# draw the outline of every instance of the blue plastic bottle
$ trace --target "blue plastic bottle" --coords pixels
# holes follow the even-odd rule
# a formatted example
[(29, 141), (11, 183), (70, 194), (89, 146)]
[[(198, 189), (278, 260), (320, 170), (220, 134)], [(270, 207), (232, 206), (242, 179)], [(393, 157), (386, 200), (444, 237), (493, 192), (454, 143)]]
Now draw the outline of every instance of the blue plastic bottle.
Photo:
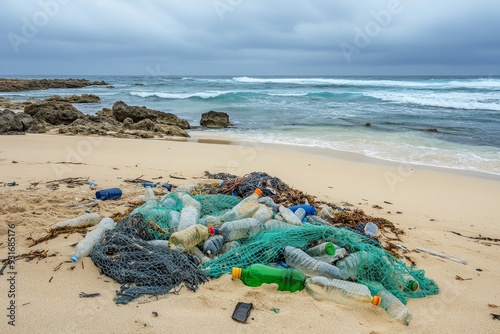
[(295, 205), (297, 206), (293, 206), (289, 207), (290, 210), (294, 212), (299, 208), (301, 208), (305, 210), (306, 214), (306, 216), (312, 215), (316, 215), (317, 212), (316, 211), (315, 207), (310, 205)]
[(107, 200), (111, 199), (115, 200), (120, 198), (122, 195), (122, 191), (118, 188), (107, 188), (109, 189), (104, 189), (97, 191), (95, 195), (96, 199), (103, 200)]

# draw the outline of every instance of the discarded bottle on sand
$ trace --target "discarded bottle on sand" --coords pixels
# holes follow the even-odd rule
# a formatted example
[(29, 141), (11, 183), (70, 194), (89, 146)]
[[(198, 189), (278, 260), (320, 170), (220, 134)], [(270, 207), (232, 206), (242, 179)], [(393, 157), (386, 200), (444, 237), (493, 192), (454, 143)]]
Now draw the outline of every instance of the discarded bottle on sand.
[(331, 242), (323, 242), (323, 243), (308, 249), (305, 252), (312, 257), (318, 257), (326, 255), (334, 255), (335, 253), (335, 245)]
[(300, 271), (308, 276), (323, 276), (329, 278), (341, 278), (341, 273), (339, 269), (335, 266), (328, 263), (317, 260), (313, 258), (306, 253), (300, 249), (290, 246), (286, 246), (284, 251), (284, 255), (286, 263), (290, 266)]
[(172, 233), (168, 242), (168, 245), (171, 249), (183, 252), (186, 252), (193, 248), (198, 244), (208, 238), (209, 234), (206, 226), (199, 224), (195, 224), (197, 225), (192, 225), (185, 229), (177, 232)]
[(380, 297), (381, 301), (380, 306), (388, 313), (390, 317), (401, 321), (407, 325), (409, 324), (413, 316), (411, 311), (396, 297), (391, 293), (385, 289), (381, 289), (376, 295)]
[(306, 211), (302, 208), (299, 208), (295, 210), (294, 213), (300, 220), (302, 222), (304, 219), (306, 215)]
[(268, 230), (272, 229), (285, 228), (293, 228), (297, 227), (297, 226), (281, 221), (274, 219), (270, 219), (272, 220), (268, 220), (264, 225), (264, 229)]
[(290, 224), (298, 226), (302, 226), (302, 220), (297, 217), (291, 210), (281, 205), (279, 208), (280, 215), (282, 216), (284, 220)]
[(213, 235), (204, 241), (203, 246), (203, 253), (210, 257), (212, 257), (218, 255), (222, 249), (222, 248), (224, 244), (224, 237), (220, 235)]
[(252, 218), (257, 219), (259, 222), (264, 223), (268, 221), (273, 218), (274, 214), (271, 208), (261, 204), (259, 204), (258, 208), (254, 214), (253, 213)]
[(52, 225), (52, 229), (57, 228), (69, 226), (70, 227), (75, 227), (89, 225), (94, 225), (98, 223), (100, 219), (100, 214), (98, 213), (86, 213), (82, 215), (77, 217), (65, 220)]
[(223, 214), (221, 218), (221, 222), (227, 222), (250, 217), (259, 209), (259, 204), (257, 201), (262, 194), (262, 190), (257, 188), (252, 195), (248, 196), (230, 210)]
[(288, 291), (293, 292), (302, 290), (304, 287), (306, 277), (299, 270), (273, 267), (261, 264), (254, 264), (244, 269), (240, 268), (232, 268), (232, 277), (241, 279), (246, 286), (257, 287), (263, 284), (278, 284), (278, 291)]
[(103, 218), (99, 223), (95, 229), (87, 233), (84, 239), (77, 244), (75, 254), (71, 258), (71, 262), (77, 262), (80, 258), (85, 257), (90, 255), (94, 246), (102, 237), (105, 231), (114, 228), (114, 223), (113, 219), (109, 218)]
[(338, 261), (336, 265), (340, 270), (342, 279), (348, 279), (357, 280), (358, 272), (359, 267), (368, 264), (373, 264), (374, 258), (372, 254), (365, 251), (357, 251), (359, 252), (352, 253), (343, 259)]
[(198, 219), (200, 215), (201, 206), (200, 202), (197, 201), (187, 194), (182, 194), (180, 198), (183, 204), (183, 207), (181, 211), (179, 220), (178, 231), (181, 231), (185, 229), (190, 226), (198, 224)]
[(365, 224), (364, 231), (365, 235), (371, 238), (374, 238), (378, 233), (378, 227), (375, 223), (371, 222), (369, 222)]
[(104, 189), (97, 191), (95, 195), (96, 199), (103, 200), (110, 200), (108, 199), (114, 200), (118, 199), (122, 196), (122, 192), (121, 189), (117, 188), (107, 188), (109, 189)]
[(306, 216), (312, 215), (316, 215), (317, 212), (314, 206), (303, 204), (301, 205), (297, 205), (289, 207), (290, 210), (294, 212), (296, 212), (296, 210), (300, 208), (304, 210), (306, 214)]
[(240, 239), (249, 238), (259, 233), (263, 229), (263, 225), (256, 219), (252, 218), (239, 219), (241, 220), (230, 221), (225, 223), (219, 228), (213, 227), (214, 226), (209, 227), (210, 234), (219, 234), (223, 236), (226, 241), (238, 240)]
[(367, 286), (353, 282), (336, 279), (330, 279), (320, 276), (310, 278), (307, 277), (305, 287), (308, 293), (316, 300), (329, 300), (341, 304), (354, 306), (364, 304), (369, 305), (367, 304), (379, 305), (382, 299), (378, 296), (372, 296)]

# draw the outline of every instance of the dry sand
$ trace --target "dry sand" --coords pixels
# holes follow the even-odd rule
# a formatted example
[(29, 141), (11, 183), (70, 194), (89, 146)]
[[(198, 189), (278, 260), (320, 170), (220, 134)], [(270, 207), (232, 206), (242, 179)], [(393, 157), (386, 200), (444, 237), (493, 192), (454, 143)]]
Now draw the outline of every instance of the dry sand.
[[(435, 279), (441, 289), (439, 295), (408, 301), (415, 318), (408, 327), (393, 321), (379, 307), (355, 308), (314, 300), (304, 291), (295, 293), (279, 292), (272, 286), (249, 288), (227, 275), (202, 285), (195, 294), (183, 288), (178, 295), (166, 295), (147, 303), (138, 302), (117, 306), (112, 302), (119, 284), (100, 274), (89, 257), (76, 264), (64, 263), (54, 271), (74, 251), (70, 245), (83, 238), (79, 233), (59, 237), (34, 247), (56, 256), (29, 262), (20, 259), (15, 263), (16, 327), (8, 326), (8, 273), (0, 277), (0, 333), (379, 333), (499, 333), (500, 322), (491, 318), (490, 313), (500, 313), (500, 243), (465, 238), (449, 232), (453, 230), (464, 235), (500, 238), (500, 177), (382, 161), (347, 153), (282, 146), (248, 144), (238, 145), (208, 140), (175, 141), (27, 135), (23, 136), (0, 136), (0, 181), (20, 183), (18, 187), (1, 187), (0, 193), (0, 258), (7, 258), (7, 224), (15, 224), (16, 254), (29, 252), (30, 238), (41, 238), (49, 226), (61, 220), (79, 215), (84, 211), (67, 208), (94, 194), (90, 187), (62, 188), (53, 192), (41, 185), (34, 190), (26, 190), (30, 183), (70, 177), (88, 176), (102, 188), (119, 186), (125, 192), (121, 200), (103, 203), (97, 210), (104, 216), (125, 210), (143, 192), (141, 188), (125, 183), (123, 179), (143, 176), (148, 179), (161, 176), (175, 185), (200, 182), (204, 171), (243, 174), (254, 171), (264, 171), (299, 189), (334, 203), (348, 202), (370, 214), (390, 219), (406, 232), (401, 243), (411, 250), (422, 247), (467, 260), (467, 265), (412, 251), (409, 255), (429, 277)], [(230, 318), (237, 301), (252, 302), (255, 307), (246, 325), (237, 323)], [(80, 292), (99, 292), (102, 296), (94, 298), (79, 298)], [(183, 180), (169, 178), (170, 174), (188, 178)], [(82, 164), (59, 164), (70, 161)]]

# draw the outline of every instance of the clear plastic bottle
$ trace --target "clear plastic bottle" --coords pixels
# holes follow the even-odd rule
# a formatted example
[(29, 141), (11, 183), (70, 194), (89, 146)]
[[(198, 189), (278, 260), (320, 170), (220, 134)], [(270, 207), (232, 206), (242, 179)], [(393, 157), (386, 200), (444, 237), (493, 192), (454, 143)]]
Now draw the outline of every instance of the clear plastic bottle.
[(268, 230), (272, 229), (285, 228), (293, 228), (297, 227), (297, 226), (281, 221), (275, 219), (271, 219), (264, 224), (264, 229)]
[(246, 286), (257, 287), (263, 284), (278, 284), (278, 291), (287, 291), (294, 292), (304, 289), (305, 277), (300, 271), (293, 269), (289, 269), (273, 267), (261, 264), (254, 264), (244, 269), (240, 268), (232, 268), (232, 277), (241, 279)]
[(262, 195), (262, 191), (257, 188), (252, 195), (248, 196), (230, 210), (223, 214), (221, 218), (221, 222), (227, 222), (236, 220), (250, 217), (258, 210), (259, 206), (258, 199)]
[(180, 212), (178, 211), (173, 210), (169, 210), (168, 214), (169, 216), (169, 224), (170, 230), (174, 232), (178, 231), (178, 229), (180, 218)]
[(203, 246), (203, 253), (210, 257), (212, 257), (218, 255), (220, 251), (221, 251), (224, 244), (224, 237), (220, 235), (213, 235), (204, 241)]
[(300, 271), (308, 276), (323, 276), (329, 278), (341, 278), (341, 273), (339, 269), (335, 266), (325, 262), (317, 260), (313, 258), (306, 253), (300, 249), (290, 246), (286, 246), (284, 251), (284, 255), (286, 264)]
[(103, 218), (99, 223), (95, 229), (87, 233), (84, 239), (77, 244), (75, 254), (71, 258), (71, 262), (77, 262), (79, 258), (85, 257), (90, 255), (94, 246), (102, 237), (105, 231), (114, 228), (114, 223), (113, 219), (109, 218)]
[(313, 258), (314, 258), (318, 260), (332, 264), (339, 260), (340, 259), (344, 258), (348, 255), (347, 251), (343, 248), (335, 247), (335, 253), (332, 255), (313, 256)]
[(199, 224), (195, 224), (197, 225), (192, 225), (183, 230), (177, 232), (173, 232), (168, 242), (168, 245), (171, 249), (183, 252), (186, 252), (193, 248), (198, 244), (208, 238), (209, 234), (206, 226)]
[(302, 220), (297, 217), (291, 210), (282, 205), (280, 206), (279, 207), (279, 211), (284, 220), (290, 224), (298, 226), (302, 226)]
[(419, 284), (415, 278), (411, 275), (407, 273), (403, 273), (402, 275), (402, 279), (405, 287), (412, 291), (416, 291), (420, 288)]
[(375, 294), (381, 298), (380, 306), (393, 318), (401, 321), (407, 325), (409, 324), (413, 316), (411, 311), (396, 297), (391, 293), (385, 289), (381, 289)]
[(237, 241), (228, 241), (230, 242), (225, 242), (222, 248), (221, 253), (222, 254), (234, 249), (235, 249), (241, 246), (241, 243)]
[(301, 207), (297, 208), (294, 212), (294, 214), (299, 218), (301, 222), (303, 221), (306, 215), (306, 211), (302, 208)]
[(200, 215), (201, 206), (200, 202), (197, 201), (187, 194), (181, 194), (180, 198), (183, 204), (183, 207), (180, 214), (179, 224), (177, 230), (181, 231), (185, 229), (198, 223), (198, 219)]
[(374, 238), (378, 233), (378, 227), (375, 223), (371, 222), (369, 222), (365, 224), (364, 231), (365, 235), (371, 238)]
[(358, 272), (359, 267), (369, 263), (373, 263), (374, 258), (372, 254), (365, 251), (357, 251), (359, 252), (352, 253), (343, 259), (336, 262), (336, 266), (340, 269), (342, 279), (348, 279), (357, 280)]
[(279, 205), (275, 203), (271, 197), (269, 197), (265, 196), (267, 197), (262, 197), (258, 199), (258, 202), (265, 205), (273, 210), (273, 212), (278, 212), (278, 209)]
[(198, 247), (193, 247), (187, 252), (190, 254), (194, 256), (199, 259), (200, 263), (202, 264), (210, 260), (210, 258), (205, 255)]
[(306, 253), (312, 257), (320, 257), (326, 255), (334, 255), (335, 253), (335, 245), (331, 242), (324, 242), (316, 246), (310, 248), (305, 251)]
[(209, 230), (210, 234), (220, 234), (224, 237), (225, 241), (230, 241), (242, 239), (251, 237), (259, 233), (263, 229), (263, 225), (256, 219), (252, 218), (246, 218), (244, 219), (236, 220), (227, 222), (223, 224), (220, 228), (210, 227)]
[(98, 213), (86, 213), (82, 215), (74, 218), (73, 218), (62, 221), (55, 224), (51, 227), (52, 229), (69, 226), (70, 227), (75, 227), (89, 225), (94, 225), (98, 223), (100, 219), (100, 214)]
[(260, 204), (259, 205), (257, 210), (252, 216), (252, 218), (254, 218), (258, 220), (259, 222), (264, 223), (268, 221), (273, 218), (274, 213), (273, 213), (272, 209), (264, 205)]
[(368, 304), (379, 305), (382, 299), (378, 296), (372, 297), (370, 291), (367, 286), (353, 282), (336, 279), (330, 279), (320, 276), (310, 278), (306, 279), (305, 287), (308, 293), (316, 300), (329, 300), (341, 304), (353, 306)]

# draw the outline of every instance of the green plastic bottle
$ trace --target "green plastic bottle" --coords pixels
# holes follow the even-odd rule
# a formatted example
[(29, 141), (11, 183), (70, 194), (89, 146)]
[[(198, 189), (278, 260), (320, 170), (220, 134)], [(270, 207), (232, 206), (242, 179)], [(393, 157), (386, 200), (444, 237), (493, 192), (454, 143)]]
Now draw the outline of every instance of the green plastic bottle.
[(232, 269), (232, 277), (241, 279), (246, 286), (257, 287), (263, 284), (278, 284), (278, 291), (288, 291), (293, 292), (302, 290), (305, 286), (305, 275), (296, 269), (288, 269), (268, 266), (261, 264), (254, 264), (244, 269), (236, 267)]

